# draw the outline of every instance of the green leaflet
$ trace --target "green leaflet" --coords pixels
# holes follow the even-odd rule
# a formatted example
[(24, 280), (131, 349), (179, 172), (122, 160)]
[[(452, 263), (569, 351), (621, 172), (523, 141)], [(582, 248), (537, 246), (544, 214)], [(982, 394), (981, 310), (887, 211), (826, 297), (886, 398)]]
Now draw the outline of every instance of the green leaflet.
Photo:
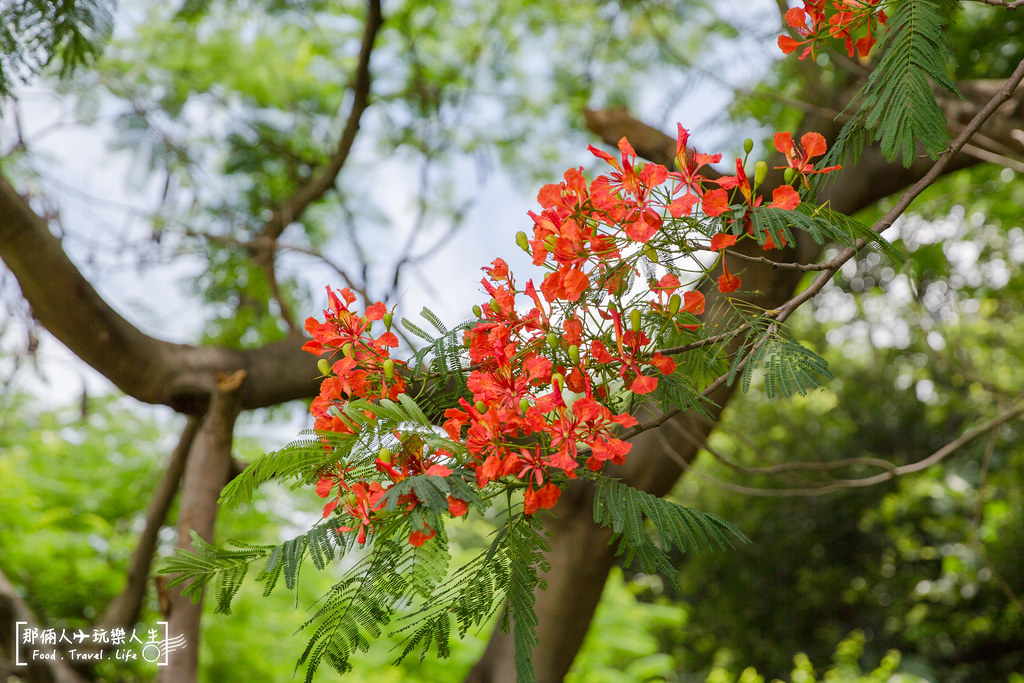
[(887, 32), (877, 48), (882, 58), (847, 110), (856, 108), (822, 165), (829, 165), (850, 158), (855, 159), (870, 138), (869, 131), (874, 131), (874, 140), (879, 141), (883, 154), (891, 161), (901, 154), (903, 166), (909, 167), (913, 163), (918, 143), (933, 160), (945, 150), (949, 142), (945, 118), (932, 91), (932, 81), (953, 94), (961, 95), (946, 73), (945, 66), (953, 59), (939, 10), (940, 4), (934, 0), (900, 0), (891, 11)]
[[(716, 547), (722, 549), (733, 547), (735, 541), (749, 542), (744, 534), (726, 521), (713, 514), (696, 511), (636, 489), (611, 478), (601, 478), (596, 485), (593, 512), (595, 521), (600, 525), (610, 527), (618, 540), (617, 555), (624, 555), (628, 564), (638, 556), (645, 571), (661, 573), (671, 584), (678, 587), (676, 572), (671, 560), (672, 550), (684, 552), (691, 548), (699, 552)], [(660, 546), (646, 530), (645, 520), (651, 524), (657, 534)]]

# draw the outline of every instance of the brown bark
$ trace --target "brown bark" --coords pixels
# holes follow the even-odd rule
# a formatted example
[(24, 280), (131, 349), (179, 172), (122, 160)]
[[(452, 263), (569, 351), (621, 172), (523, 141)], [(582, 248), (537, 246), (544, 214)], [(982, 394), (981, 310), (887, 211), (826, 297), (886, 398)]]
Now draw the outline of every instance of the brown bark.
[[(217, 501), (221, 490), (228, 479), (232, 466), (231, 449), (234, 424), (240, 409), (240, 388), (245, 378), (244, 370), (230, 375), (220, 375), (217, 379), (217, 390), (211, 401), (209, 410), (197, 434), (185, 468), (177, 527), (178, 532), (177, 547), (192, 549), (190, 532), (194, 531), (205, 540), (212, 543), (218, 506)], [(184, 636), (186, 646), (170, 654), (168, 665), (160, 669), (158, 681), (169, 683), (189, 683), (197, 680), (202, 601), (195, 603), (189, 598), (182, 595), (180, 585), (168, 590), (168, 631), (170, 637)]]

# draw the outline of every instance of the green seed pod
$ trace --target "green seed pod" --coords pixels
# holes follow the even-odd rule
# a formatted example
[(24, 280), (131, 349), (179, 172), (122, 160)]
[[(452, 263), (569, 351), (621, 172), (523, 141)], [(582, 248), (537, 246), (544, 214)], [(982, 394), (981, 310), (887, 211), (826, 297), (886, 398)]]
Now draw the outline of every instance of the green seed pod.
[(750, 138), (746, 138), (743, 143), (743, 148), (745, 153), (748, 154), (752, 152), (754, 144), (753, 140)]
[(384, 323), (387, 330), (390, 331), (392, 326), (393, 318), (393, 314), (389, 312), (385, 313), (382, 319)]
[(670, 315), (674, 317), (679, 311), (682, 302), (681, 298), (679, 294), (673, 294), (670, 298), (669, 302), (669, 306), (668, 310)]
[(630, 312), (630, 316), (631, 328), (634, 332), (638, 332), (641, 327), (641, 312), (637, 309), (635, 309)]
[(517, 232), (515, 237), (517, 245), (525, 252), (530, 252), (530, 247), (528, 237), (524, 231)]
[(482, 317), (483, 313), (482, 308), (478, 305), (474, 305), (472, 309), (473, 312), (475, 316), (479, 318)]
[(385, 379), (390, 380), (394, 379), (394, 361), (388, 357), (382, 364), (382, 368)]
[(580, 355), (580, 351), (578, 345), (573, 344), (568, 347), (568, 354), (573, 364), (575, 365), (579, 363)]
[(796, 173), (795, 169), (791, 168), (787, 168), (784, 175), (785, 180), (786, 184), (792, 184), (796, 177)]
[(754, 184), (755, 188), (761, 185), (764, 181), (766, 177), (768, 169), (766, 162), (762, 160), (755, 163)]
[(322, 375), (329, 375), (331, 371), (331, 367), (327, 359), (322, 358), (318, 360), (317, 365), (318, 369)]
[(487, 405), (481, 400), (477, 400), (474, 405), (475, 409), (482, 414), (486, 412)]
[(379, 460), (386, 464), (390, 464), (393, 459), (393, 454), (387, 447), (382, 447), (379, 452), (378, 457)]

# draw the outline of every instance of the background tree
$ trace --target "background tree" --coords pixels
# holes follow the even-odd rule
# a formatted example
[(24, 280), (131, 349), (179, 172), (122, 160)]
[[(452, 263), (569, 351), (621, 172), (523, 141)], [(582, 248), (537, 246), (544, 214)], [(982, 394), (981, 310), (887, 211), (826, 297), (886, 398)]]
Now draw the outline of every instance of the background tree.
[[(138, 614), (158, 536), (187, 455), (181, 495), (188, 513), (177, 524), (212, 534), (216, 493), (231, 472), (232, 439), (237, 414), (313, 395), (317, 370), (301, 347), (296, 319), (312, 305), (303, 271), (320, 262), (357, 290), (400, 297), (402, 279), (438, 242), (469, 237), (453, 231), (469, 217), (475, 189), (461, 183), (473, 158), (486, 165), (498, 159), (520, 179), (563, 165), (570, 147), (585, 148), (586, 130), (612, 144), (625, 134), (648, 160), (671, 162), (675, 141), (615, 106), (630, 101), (640, 119), (659, 109), (670, 111), (714, 75), (735, 97), (735, 120), (821, 132), (833, 139), (842, 123), (833, 120), (869, 74), (864, 65), (830, 51), (831, 70), (792, 60), (772, 66), (780, 7), (739, 14), (697, 3), (620, 5), (410, 3), (406, 5), (289, 3), (208, 3), (155, 9), (126, 8), (124, 30), (93, 68), (79, 70), (60, 87), (84, 122), (117, 121), (116, 144), (132, 153), (138, 194), (154, 201), (116, 237), (113, 257), (80, 236), (96, 236), (96, 229), (51, 208), (46, 161), (37, 157), (24, 112), (34, 110), (23, 94), (5, 107), (10, 140), (0, 182), (0, 252), (38, 323), (129, 396), (190, 415), (160, 495), (154, 496), (140, 544), (126, 570), (125, 592), (107, 605), (94, 623), (131, 624)], [(615, 560), (606, 532), (592, 524), (589, 491), (582, 487), (563, 496), (554, 520), (548, 589), (537, 597), (540, 644), (534, 658), (540, 680), (559, 680), (570, 667)], [(950, 71), (965, 99), (940, 97), (953, 136), (975, 116), (1011, 73), (1022, 55), (1013, 13), (1004, 9), (944, 4), (959, 61)], [(201, 304), (186, 345), (159, 335), (160, 322), (140, 313), (132, 324), (107, 301), (116, 298), (95, 262), (102, 258), (150, 264), (189, 258), (191, 301)], [(715, 424), (683, 412), (637, 439), (623, 479), (658, 496), (668, 493)], [(904, 169), (870, 147), (820, 197), (851, 214), (909, 186), (932, 166), (925, 156)], [(1000, 109), (944, 171), (994, 161), (1018, 169), (1024, 144), (1017, 133), (1022, 103), (1018, 95)], [(802, 273), (751, 260), (743, 277), (755, 305), (770, 308), (789, 299)], [(509, 640), (497, 632), (469, 678), (498, 681), (511, 674)], [(170, 596), (176, 629), (198, 643), (198, 610)], [(814, 260), (819, 246), (801, 241), (777, 256), (784, 262)], [(418, 186), (396, 193), (395, 178), (407, 178), (415, 167)], [(166, 305), (164, 289), (150, 288), (148, 307)], [(383, 229), (392, 221), (403, 228), (403, 247), (395, 253), (395, 232)], [(740, 68), (753, 62), (766, 68), (753, 79)], [(712, 397), (723, 406), (733, 390), (725, 386)], [(59, 40), (40, 49), (59, 52)]]

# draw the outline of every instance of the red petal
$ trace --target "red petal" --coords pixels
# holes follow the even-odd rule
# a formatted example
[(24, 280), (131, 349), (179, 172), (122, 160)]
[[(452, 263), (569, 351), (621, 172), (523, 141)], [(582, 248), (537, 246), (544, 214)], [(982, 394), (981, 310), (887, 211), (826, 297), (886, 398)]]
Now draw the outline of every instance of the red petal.
[(426, 541), (432, 538), (436, 535), (436, 531), (430, 530), (429, 535), (417, 530), (411, 533), (409, 537), (409, 543), (414, 546), (419, 547), (423, 546)]
[(788, 26), (796, 28), (806, 28), (806, 12), (801, 8), (791, 8), (784, 14), (784, 21)]
[(791, 134), (788, 132), (776, 132), (773, 139), (776, 150), (788, 156), (790, 155), (793, 149), (793, 142)]
[(597, 148), (592, 145), (588, 145), (588, 150), (595, 156), (604, 160), (619, 170), (620, 168), (618, 161), (609, 154)]
[(673, 359), (670, 358), (659, 353), (655, 353), (650, 362), (653, 365), (663, 374), (672, 374), (676, 368), (676, 364)]
[(705, 304), (705, 297), (700, 291), (686, 291), (683, 296), (683, 305), (681, 310), (692, 313), (699, 316), (704, 310)]
[(677, 218), (684, 215), (690, 215), (694, 206), (697, 201), (696, 195), (686, 194), (676, 199), (669, 205), (669, 211), (672, 216)]
[(780, 35), (777, 41), (778, 46), (784, 54), (789, 55), (803, 43), (797, 41), (788, 35)]
[(561, 184), (547, 184), (542, 187), (537, 196), (538, 203), (544, 208), (549, 208), (558, 204), (561, 199)]
[(772, 195), (773, 200), (769, 207), (787, 210), (794, 210), (800, 203), (800, 198), (797, 192), (789, 185), (783, 185), (774, 189)]
[(704, 213), (711, 217), (716, 217), (729, 210), (728, 200), (728, 196), (725, 190), (718, 188), (705, 193), (702, 200), (702, 205)]
[(629, 388), (634, 393), (640, 395), (646, 394), (655, 390), (659, 381), (656, 377), (643, 375), (638, 375)]
[(447, 499), (449, 514), (454, 517), (459, 517), (465, 515), (468, 510), (468, 505), (466, 502), (448, 495)]
[(723, 293), (729, 293), (738, 289), (741, 284), (741, 279), (727, 272), (718, 278), (718, 284), (719, 290)]
[(718, 233), (711, 238), (710, 249), (713, 251), (717, 251), (731, 246), (735, 244), (737, 240), (737, 236), (735, 235), (724, 233)]
[(825, 139), (820, 133), (814, 132), (807, 132), (801, 138), (801, 143), (808, 159), (824, 154), (827, 149), (827, 144)]

